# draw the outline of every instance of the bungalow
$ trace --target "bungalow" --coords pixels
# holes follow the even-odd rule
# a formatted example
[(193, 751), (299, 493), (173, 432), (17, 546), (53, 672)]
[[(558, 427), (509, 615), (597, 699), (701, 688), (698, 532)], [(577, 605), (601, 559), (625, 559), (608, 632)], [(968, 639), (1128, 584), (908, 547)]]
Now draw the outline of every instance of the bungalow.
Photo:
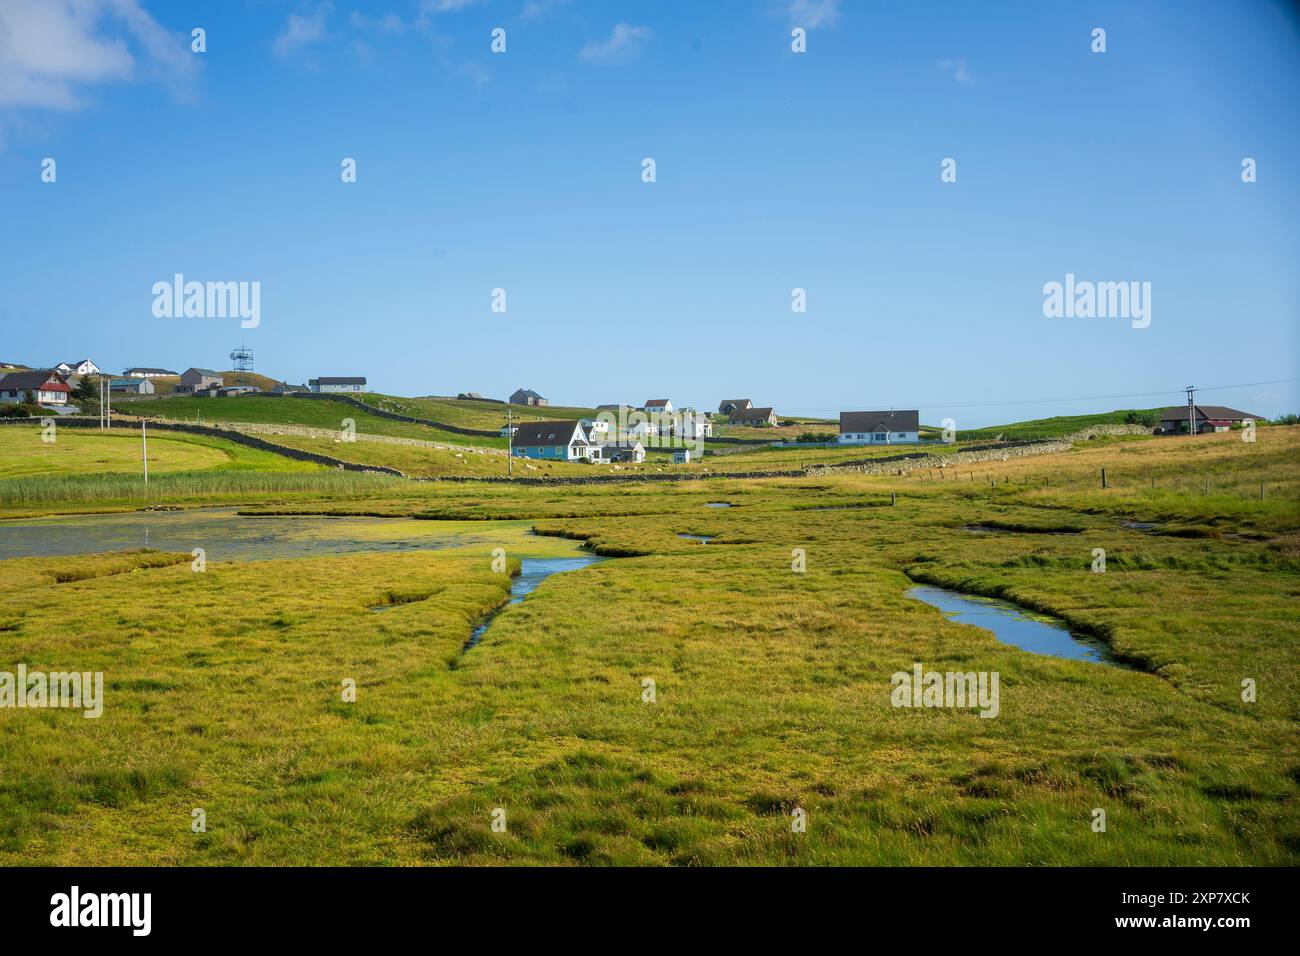
[[(1246, 420), (1263, 421), (1264, 417), (1221, 406), (1202, 405), (1198, 404), (1194, 406), (1198, 433), (1226, 431), (1235, 426), (1239, 426)], [(1187, 434), (1190, 430), (1189, 425), (1191, 414), (1187, 406), (1175, 406), (1161, 410), (1159, 431), (1166, 434), (1177, 433)]]
[(571, 461), (600, 458), (600, 447), (592, 445), (582, 424), (576, 420), (526, 422), (519, 425), (515, 434), (512, 449), (514, 456), (535, 459)]
[(778, 422), (774, 409), (770, 407), (755, 408), (750, 406), (742, 409), (737, 409), (729, 414), (728, 423), (734, 425), (761, 426), (765, 425), (776, 426)]
[(134, 367), (126, 369), (122, 374), (127, 377), (140, 378), (175, 377), (179, 375), (177, 372), (161, 368), (143, 367)]
[(310, 391), (305, 385), (292, 385), (285, 382), (277, 382), (272, 389), (272, 393), (278, 395), (291, 394)]
[(333, 393), (366, 392), (367, 381), (365, 377), (321, 377), (308, 380), (310, 392), (319, 393)]
[(600, 448), (602, 461), (609, 462), (629, 462), (640, 463), (645, 460), (646, 453), (643, 445), (637, 441), (621, 441), (619, 442), (602, 444)]
[(72, 375), (98, 375), (101, 369), (92, 360), (83, 359), (72, 362), (65, 362), (57, 364), (54, 370), (65, 376)]
[(641, 410), (648, 413), (670, 414), (673, 410), (672, 402), (667, 399), (653, 399), (647, 401)]
[(518, 430), (518, 426), (502, 425), (499, 431), (500, 437), (512, 437)]
[(549, 405), (549, 400), (532, 390), (527, 388), (519, 388), (508, 399), (509, 404), (532, 406), (544, 406)]
[(882, 444), (919, 443), (919, 410), (889, 410), (876, 411), (840, 412), (838, 443), (845, 444)]
[(71, 391), (63, 376), (53, 370), (35, 370), (33, 371), (9, 372), (0, 376), (0, 402), (11, 403), (21, 403), (26, 401), (29, 393), (35, 402), (42, 405), (66, 405)]
[(736, 411), (741, 411), (753, 408), (751, 399), (736, 399), (734, 400), (725, 400), (721, 402), (718, 409), (718, 413), (724, 415), (729, 415)]
[(691, 462), (691, 449), (679, 449), (673, 451), (673, 462), (676, 464), (686, 464)]
[(114, 393), (123, 393), (141, 395), (154, 395), (156, 390), (153, 382), (146, 378), (114, 378), (110, 380), (110, 391)]
[(220, 387), (224, 385), (224, 377), (214, 370), (191, 367), (180, 375), (180, 387), (175, 390), (179, 393), (194, 392), (214, 386)]

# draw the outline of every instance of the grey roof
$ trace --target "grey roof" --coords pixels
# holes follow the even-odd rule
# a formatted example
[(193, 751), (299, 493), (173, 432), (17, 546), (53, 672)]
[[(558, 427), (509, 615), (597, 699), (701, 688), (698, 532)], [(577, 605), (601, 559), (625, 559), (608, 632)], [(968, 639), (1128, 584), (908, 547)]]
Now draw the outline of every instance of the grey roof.
[(562, 420), (558, 421), (525, 422), (519, 424), (513, 440), (514, 446), (568, 446), (578, 427), (578, 420)]
[(195, 372), (205, 376), (214, 377), (222, 377), (222, 373), (209, 369), (195, 367), (191, 367), (187, 372)]
[(521, 396), (525, 398), (533, 398), (540, 399), (544, 397), (532, 389), (520, 388), (515, 391), (511, 396), (512, 399), (517, 396)]
[(362, 385), (366, 384), (366, 377), (345, 377), (320, 377), (311, 381), (321, 384), (350, 385), (357, 384)]
[(33, 370), (29, 371), (11, 371), (0, 375), (0, 389), (9, 390), (13, 389), (22, 390), (37, 390), (44, 384), (52, 379), (66, 385), (66, 381), (62, 375), (52, 370)]
[(733, 422), (753, 420), (766, 420), (774, 414), (773, 407), (753, 407), (755, 408), (739, 409), (732, 412), (729, 417), (729, 421)]
[[(1228, 420), (1237, 421), (1247, 419), (1264, 420), (1263, 416), (1243, 412), (1223, 406), (1198, 404), (1195, 406), (1198, 420)], [(1166, 408), (1161, 411), (1161, 421), (1188, 421), (1188, 410), (1187, 405)]]
[(149, 367), (133, 367), (124, 370), (123, 374), (128, 375), (133, 372), (150, 373), (161, 375), (178, 375), (179, 373), (169, 370), (161, 368)]
[(886, 411), (840, 412), (839, 429), (840, 433), (866, 433), (879, 431), (896, 432), (919, 432), (919, 410), (888, 410)]

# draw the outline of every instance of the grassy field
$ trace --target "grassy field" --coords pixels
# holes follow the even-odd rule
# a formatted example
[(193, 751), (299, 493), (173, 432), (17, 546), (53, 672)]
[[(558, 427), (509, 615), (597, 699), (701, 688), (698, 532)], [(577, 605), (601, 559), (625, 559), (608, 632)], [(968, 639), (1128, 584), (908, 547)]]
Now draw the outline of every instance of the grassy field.
[[(40, 427), (7, 426), (0, 430), (0, 480), (37, 475), (58, 476), (109, 473), (142, 473), (142, 448), (140, 433), (123, 429), (105, 434), (69, 428), (56, 430), (53, 443), (43, 442)], [(155, 435), (149, 439), (149, 461), (151, 474), (207, 469), (230, 464), (236, 459), (234, 453), (213, 443), (196, 442)]]
[(1154, 425), (1158, 421), (1160, 409), (1139, 409), (1071, 416), (1063, 416), (974, 429), (959, 429), (958, 438), (963, 441), (979, 441), (992, 439), (1001, 436), (1005, 441), (1061, 437), (1095, 425), (1128, 424), (1149, 421)]
[[(1295, 865), (1300, 859), (1300, 623), (1293, 608), (1300, 593), (1300, 428), (1268, 428), (1249, 446), (1236, 435), (1095, 444), (1066, 454), (975, 466), (973, 478), (830, 477), (562, 488), (392, 482), (362, 490), (289, 492), (252, 510), (407, 515), (450, 529), (484, 529), (465, 550), (211, 564), (199, 575), (184, 556), (18, 559), (0, 563), (0, 625), (9, 661), (37, 669), (103, 670), (107, 704), (97, 721), (73, 711), (0, 709), (0, 863), (399, 863)], [(913, 581), (1006, 597), (1104, 639), (1131, 668), (1045, 657), (1017, 649), (906, 596)], [(999, 672), (1001, 713), (891, 707), (891, 675), (920, 662), (932, 669)], [(616, 559), (552, 578), (497, 617), (479, 646), (461, 650), (475, 622), (506, 598), (507, 576), (491, 572), (488, 544), (499, 539), (510, 558), (567, 554), (580, 543)], [(1102, 462), (1117, 483), (1103, 492), (1094, 478)], [(193, 809), (206, 810), (207, 833), (190, 831)], [(807, 811), (807, 833), (791, 832), (794, 808)], [(1106, 549), (1107, 572), (1091, 572), (1094, 548)], [(344, 678), (357, 681), (356, 702), (340, 699)], [(792, 571), (792, 549), (805, 550), (806, 573)], [(1093, 810), (1106, 810), (1107, 832), (1092, 831)], [(1257, 683), (1258, 701), (1242, 700), (1245, 679)], [(505, 810), (506, 832), (491, 829), (495, 809)], [(1262, 479), (1270, 490), (1263, 501), (1247, 492)]]

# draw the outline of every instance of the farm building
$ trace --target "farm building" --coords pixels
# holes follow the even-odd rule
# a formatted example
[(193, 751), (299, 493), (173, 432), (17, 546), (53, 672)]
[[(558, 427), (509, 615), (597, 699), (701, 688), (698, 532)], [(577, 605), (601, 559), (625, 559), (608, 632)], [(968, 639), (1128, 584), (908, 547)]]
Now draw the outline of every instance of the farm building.
[(532, 406), (544, 406), (549, 405), (549, 401), (533, 390), (526, 388), (520, 388), (513, 393), (509, 398), (509, 404)]
[(678, 449), (673, 452), (673, 462), (677, 464), (683, 464), (690, 463), (691, 459), (691, 449)]
[(732, 425), (739, 425), (758, 426), (769, 425), (774, 426), (778, 424), (777, 416), (773, 408), (769, 407), (758, 408), (749, 407), (742, 409), (737, 409), (729, 414), (728, 423)]
[(844, 444), (894, 444), (919, 442), (919, 410), (889, 410), (876, 411), (841, 412), (839, 424), (839, 443)]
[(156, 390), (153, 382), (146, 378), (138, 378), (127, 377), (123, 378), (114, 378), (110, 380), (110, 390), (114, 393), (122, 393), (140, 395), (154, 395)]
[[(1221, 406), (1204, 405), (1196, 404), (1195, 411), (1198, 433), (1228, 430), (1234, 426), (1240, 426), (1245, 420), (1264, 421), (1264, 417)], [(1189, 423), (1191, 416), (1187, 405), (1166, 408), (1161, 411), (1159, 429), (1160, 433), (1190, 433)]]
[(181, 374), (179, 386), (175, 390), (179, 393), (193, 392), (215, 386), (219, 387), (224, 385), (224, 377), (219, 373), (209, 369), (191, 367)]
[(29, 392), (37, 404), (48, 405), (66, 405), (71, 390), (63, 376), (53, 370), (37, 370), (33, 371), (8, 372), (0, 376), (0, 402), (11, 403), (20, 403), (26, 401)]
[(646, 453), (643, 445), (637, 441), (621, 441), (613, 443), (608, 443), (600, 445), (601, 460), (607, 462), (625, 462), (639, 463), (645, 460)]
[(513, 456), (534, 459), (572, 461), (595, 458), (599, 459), (600, 454), (599, 447), (592, 445), (583, 426), (577, 420), (522, 422), (515, 433), (512, 450)]
[(367, 381), (365, 377), (348, 377), (322, 377), (309, 380), (309, 388), (311, 392), (320, 393), (343, 393), (366, 392)]
[(180, 373), (162, 368), (144, 367), (133, 367), (125, 370), (123, 373), (124, 377), (140, 378), (176, 377)]
[(751, 399), (736, 399), (732, 400), (724, 400), (719, 404), (718, 413), (724, 415), (731, 415), (733, 412), (746, 410), (753, 407)]

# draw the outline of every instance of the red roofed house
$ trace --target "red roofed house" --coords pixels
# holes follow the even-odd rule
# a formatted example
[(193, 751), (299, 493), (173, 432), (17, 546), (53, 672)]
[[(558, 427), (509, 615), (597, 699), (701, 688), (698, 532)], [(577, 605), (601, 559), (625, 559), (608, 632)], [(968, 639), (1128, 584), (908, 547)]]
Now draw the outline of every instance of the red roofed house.
[(36, 370), (32, 371), (10, 372), (0, 376), (0, 402), (19, 403), (26, 401), (29, 392), (38, 404), (47, 405), (67, 405), (71, 390), (62, 375), (52, 370)]

